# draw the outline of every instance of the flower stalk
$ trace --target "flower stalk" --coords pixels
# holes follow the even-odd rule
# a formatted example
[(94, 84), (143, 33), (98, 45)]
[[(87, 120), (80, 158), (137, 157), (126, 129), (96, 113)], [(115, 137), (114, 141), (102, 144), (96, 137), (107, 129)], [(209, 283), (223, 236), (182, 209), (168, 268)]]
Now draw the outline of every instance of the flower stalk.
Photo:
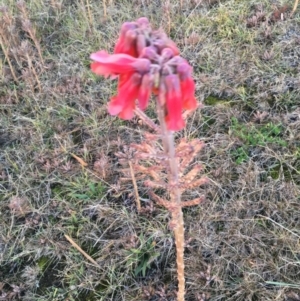
[(159, 119), (160, 125), (162, 129), (162, 133), (161, 134), (163, 142), (165, 152), (168, 157), (169, 165), (169, 182), (172, 187), (172, 190), (170, 190), (170, 201), (169, 201), (172, 206), (171, 213), (171, 222), (170, 224), (173, 229), (175, 237), (176, 253), (177, 274), (178, 280), (178, 286), (177, 301), (184, 301), (185, 289), (184, 264), (184, 224), (182, 208), (181, 203), (181, 193), (179, 185), (178, 163), (176, 159), (175, 149), (174, 136), (173, 132), (168, 130), (163, 117), (163, 107), (161, 107), (160, 103), (163, 103), (161, 98), (165, 98), (164, 93), (160, 93), (159, 97), (161, 101), (157, 101), (157, 108)]
[[(134, 22), (126, 22), (122, 25), (119, 38), (114, 49), (114, 54), (110, 55), (104, 50), (91, 54), (92, 63), (91, 68), (94, 73), (114, 79), (118, 77), (118, 90), (116, 95), (112, 97), (108, 105), (108, 110), (111, 115), (116, 115), (125, 120), (131, 119), (136, 114), (156, 133), (144, 132), (143, 140), (138, 144), (132, 144), (127, 148), (127, 153), (116, 153), (120, 163), (125, 167), (122, 171), (126, 177), (121, 179), (133, 180), (138, 212), (142, 212), (143, 208), (139, 202), (138, 189), (135, 173), (144, 179), (144, 184), (148, 189), (149, 197), (159, 205), (165, 207), (170, 213), (169, 228), (174, 231), (177, 258), (178, 292), (178, 301), (184, 301), (185, 291), (184, 264), (184, 224), (182, 207), (198, 205), (204, 200), (203, 196), (192, 200), (182, 201), (182, 193), (207, 183), (207, 178), (199, 178), (199, 173), (202, 168), (200, 164), (194, 164), (193, 169), (189, 166), (203, 146), (202, 142), (197, 139), (188, 142), (182, 138), (175, 146), (174, 131), (179, 131), (185, 127), (185, 121), (183, 111), (193, 111), (199, 106), (195, 98), (195, 84), (192, 78), (192, 68), (186, 60), (179, 56), (179, 51), (174, 42), (169, 39), (166, 34), (159, 30), (153, 31), (147, 18), (141, 18)], [(147, 107), (152, 93), (156, 96), (156, 106), (159, 126), (154, 122), (143, 112)], [(155, 193), (156, 189), (162, 189), (166, 192), (166, 196), (160, 196)], [(163, 151), (156, 145), (159, 140), (163, 146)]]

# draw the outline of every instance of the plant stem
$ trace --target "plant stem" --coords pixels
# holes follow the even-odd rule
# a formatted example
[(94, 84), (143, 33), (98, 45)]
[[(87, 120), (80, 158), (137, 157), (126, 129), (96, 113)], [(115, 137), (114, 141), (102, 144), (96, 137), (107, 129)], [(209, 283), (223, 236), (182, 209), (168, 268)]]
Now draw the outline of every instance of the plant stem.
[(176, 215), (177, 221), (177, 225), (174, 229), (175, 238), (176, 250), (177, 275), (178, 279), (178, 287), (177, 300), (180, 301), (184, 301), (185, 289), (184, 265), (184, 257), (183, 259), (184, 253), (184, 225), (183, 214), (181, 208), (179, 208), (177, 216)]
[(299, 1), (300, 0), (295, 0), (294, 5), (292, 11), (290, 15), (291, 18), (292, 16), (295, 12), (297, 8)]
[(160, 130), (159, 126), (154, 123), (142, 110), (137, 107), (134, 111), (136, 115), (140, 118), (141, 118), (141, 120), (151, 128), (157, 132), (161, 131)]
[(175, 236), (176, 254), (177, 270), (178, 282), (178, 286), (177, 301), (184, 301), (185, 289), (184, 264), (184, 223), (181, 202), (181, 193), (179, 185), (179, 181), (178, 162), (176, 159), (174, 137), (172, 132), (168, 130), (165, 121), (165, 111), (164, 107), (165, 101), (165, 92), (163, 88), (162, 88), (158, 97), (157, 105), (157, 109), (159, 121), (161, 126), (162, 134), (162, 139), (165, 152), (168, 157), (169, 161), (170, 170), (169, 171), (169, 187), (170, 201), (169, 201), (172, 205), (170, 210), (171, 214), (171, 227), (174, 231)]
[(141, 210), (141, 205), (139, 196), (138, 189), (134, 173), (133, 167), (131, 162), (129, 161), (130, 172), (131, 174), (133, 184), (134, 188), (135, 196), (136, 200), (137, 210), (139, 213)]

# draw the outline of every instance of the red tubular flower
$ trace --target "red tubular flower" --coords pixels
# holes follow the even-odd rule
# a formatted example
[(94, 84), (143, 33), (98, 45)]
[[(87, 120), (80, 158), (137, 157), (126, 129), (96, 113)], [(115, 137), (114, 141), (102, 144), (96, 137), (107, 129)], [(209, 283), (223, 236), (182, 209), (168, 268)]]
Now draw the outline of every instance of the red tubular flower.
[(91, 68), (94, 73), (104, 76), (111, 76), (111, 78), (119, 78), (117, 95), (112, 98), (108, 105), (108, 110), (111, 115), (117, 115), (123, 119), (132, 119), (137, 100), (141, 109), (145, 110), (148, 104), (152, 92), (158, 97), (158, 105), (165, 109), (165, 118), (168, 129), (174, 131), (181, 130), (185, 125), (182, 115), (182, 110), (194, 110), (198, 106), (195, 96), (195, 84), (192, 78), (192, 68), (186, 60), (179, 56), (179, 50), (174, 42), (168, 38), (166, 34), (159, 30), (153, 32), (147, 18), (143, 17), (134, 22), (126, 22), (122, 25), (120, 35), (115, 47), (113, 56), (104, 51), (101, 51), (91, 54), (91, 59), (95, 61), (91, 64)]
[(117, 115), (121, 118), (127, 120), (131, 119), (134, 116), (135, 102), (138, 97), (139, 92), (139, 88), (141, 80), (141, 74), (135, 73), (129, 77), (125, 80), (119, 85), (118, 95), (113, 97), (109, 103), (108, 110), (111, 115)]
[(174, 131), (180, 130), (185, 127), (185, 123), (182, 117), (182, 111), (183, 107), (181, 90), (179, 78), (177, 74), (170, 74), (172, 75), (167, 75), (164, 80), (165, 81), (166, 89), (166, 104), (167, 112), (166, 121), (168, 129)]
[(139, 91), (138, 97), (139, 105), (141, 110), (145, 110), (148, 105), (149, 99), (150, 97), (153, 84), (153, 76), (148, 73), (143, 76), (143, 77)]
[(171, 48), (174, 53), (174, 55), (178, 55), (179, 54), (179, 50), (176, 45), (172, 40), (168, 39), (166, 42), (166, 47)]
[(141, 52), (140, 54), (140, 58), (146, 58), (150, 60), (154, 60), (158, 58), (157, 51), (154, 46), (147, 46), (149, 47), (144, 47)]
[(137, 60), (137, 59), (129, 55), (125, 54), (120, 54), (110, 55), (106, 52), (104, 51), (100, 51), (95, 53), (91, 54), (90, 58), (95, 61), (91, 65), (91, 70), (98, 75), (108, 76), (111, 75), (118, 73), (120, 74), (124, 73), (133, 72), (135, 69), (133, 65)]
[(135, 72), (129, 72), (131, 73), (120, 74), (118, 84), (118, 88), (116, 89), (120, 90), (121, 87), (131, 78), (134, 73)]
[(166, 34), (162, 33), (159, 39), (155, 40), (154, 44), (158, 49), (160, 52), (165, 48), (169, 48), (173, 50), (174, 55), (178, 55), (179, 54), (179, 50), (174, 42), (168, 38)]
[[(119, 115), (120, 118), (125, 119), (130, 119), (134, 116), (135, 103), (136, 99), (140, 98), (141, 107), (145, 109), (149, 100), (151, 89), (151, 82), (147, 80), (149, 71), (152, 63), (147, 59), (143, 58), (135, 58), (127, 54), (116, 54), (110, 55), (103, 51), (91, 54), (91, 59), (96, 60), (91, 65), (92, 71), (97, 74), (106, 76), (113, 75), (111, 76), (119, 75), (118, 91), (118, 95), (112, 98), (107, 109), (111, 115)], [(142, 84), (142, 88), (140, 90), (141, 81), (143, 75), (146, 76)], [(147, 89), (150, 85), (149, 92)]]
[(174, 55), (174, 53), (172, 49), (170, 48), (165, 48), (162, 50), (161, 57), (165, 60), (163, 61), (167, 61), (171, 59)]
[(184, 60), (183, 59), (183, 63), (179, 64), (177, 68), (177, 71), (180, 77), (180, 84), (181, 88), (183, 105), (184, 109), (188, 110), (192, 110), (196, 109), (198, 105), (197, 101), (195, 97), (195, 83), (191, 76), (192, 71), (192, 67)]
[(118, 54), (110, 55), (104, 51), (101, 51), (91, 54), (90, 58), (96, 61), (91, 64), (92, 71), (98, 75), (108, 76), (110, 75), (130, 73), (137, 71), (141, 73), (145, 73), (149, 71), (150, 67), (150, 61), (146, 59), (140, 58), (135, 58), (129, 55), (125, 54)]
[(130, 55), (134, 57), (137, 57), (138, 55), (136, 47), (136, 41), (137, 35), (135, 31), (135, 30), (138, 26), (139, 25), (135, 22), (125, 22), (122, 26), (120, 36), (116, 44), (114, 51), (115, 54), (121, 54), (121, 53)]
[(194, 80), (190, 77), (189, 77), (180, 82), (181, 90), (182, 94), (183, 108), (187, 110), (195, 110), (198, 106), (197, 99), (196, 101), (195, 94), (195, 85)]

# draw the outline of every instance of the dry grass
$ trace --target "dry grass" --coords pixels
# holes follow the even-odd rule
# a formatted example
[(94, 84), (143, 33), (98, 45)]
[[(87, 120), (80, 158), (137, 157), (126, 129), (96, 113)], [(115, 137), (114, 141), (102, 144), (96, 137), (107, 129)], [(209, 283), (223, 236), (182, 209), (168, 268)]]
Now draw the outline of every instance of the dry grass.
[[(206, 190), (207, 201), (198, 207), (184, 209), (187, 242), (185, 255), (187, 292), (186, 300), (235, 301), (300, 301), (300, 215), (300, 109), (300, 45), (300, 21), (299, 8), (290, 19), (293, 1), (143, 1), (106, 1), (80, 0), (76, 1), (36, 0), (21, 2), (6, 0), (1, 10), (0, 95), (0, 300), (104, 300), (149, 300), (175, 300), (176, 286), (175, 254), (173, 237), (168, 229), (168, 212), (153, 205), (139, 179), (137, 179), (143, 214), (137, 215), (133, 186), (130, 182), (120, 183), (120, 166), (114, 154), (130, 143), (140, 139), (143, 128), (138, 119), (126, 122), (107, 116), (106, 102), (115, 90), (115, 83), (95, 77), (89, 70), (89, 54), (101, 48), (111, 52), (122, 22), (146, 15), (156, 27), (162, 26), (171, 36), (194, 67), (198, 99), (204, 102), (204, 108), (192, 116), (186, 130), (178, 135), (188, 139), (199, 138), (207, 144), (198, 157), (212, 183)], [(93, 264), (66, 240), (66, 234), (99, 265)]]

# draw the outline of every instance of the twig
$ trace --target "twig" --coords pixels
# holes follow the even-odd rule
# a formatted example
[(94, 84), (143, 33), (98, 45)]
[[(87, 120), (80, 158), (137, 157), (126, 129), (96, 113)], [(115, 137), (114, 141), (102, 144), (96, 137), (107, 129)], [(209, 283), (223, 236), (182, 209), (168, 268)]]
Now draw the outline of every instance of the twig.
[(259, 216), (270, 221), (280, 227), (288, 232), (293, 235), (299, 238), (300, 238), (300, 236), (296, 233), (290, 230), (282, 225), (278, 223), (272, 219), (266, 216), (261, 215), (257, 215)]
[(294, 6), (290, 15), (290, 17), (292, 17), (296, 10), (298, 6), (299, 0), (295, 0), (294, 5)]
[(80, 163), (82, 167), (84, 167), (88, 166), (88, 163), (87, 163), (82, 159), (76, 155), (72, 153), (69, 154)]
[(107, 16), (107, 11), (106, 4), (106, 0), (103, 0), (103, 6), (104, 18), (108, 17)]
[(90, 8), (89, 0), (87, 0), (87, 5), (88, 17), (90, 24), (90, 28), (92, 32), (93, 30), (94, 27), (93, 26), (94, 22), (93, 24), (93, 19)]
[(99, 264), (90, 256), (84, 251), (74, 242), (72, 238), (65, 234), (64, 233), (65, 238), (70, 242), (73, 247), (74, 247), (84, 256), (91, 262), (97, 266), (99, 266)]
[(133, 168), (132, 165), (133, 164), (129, 161), (130, 172), (131, 174), (133, 185), (134, 186), (135, 198), (138, 212), (140, 212), (141, 208), (141, 206), (138, 190), (136, 181)]

